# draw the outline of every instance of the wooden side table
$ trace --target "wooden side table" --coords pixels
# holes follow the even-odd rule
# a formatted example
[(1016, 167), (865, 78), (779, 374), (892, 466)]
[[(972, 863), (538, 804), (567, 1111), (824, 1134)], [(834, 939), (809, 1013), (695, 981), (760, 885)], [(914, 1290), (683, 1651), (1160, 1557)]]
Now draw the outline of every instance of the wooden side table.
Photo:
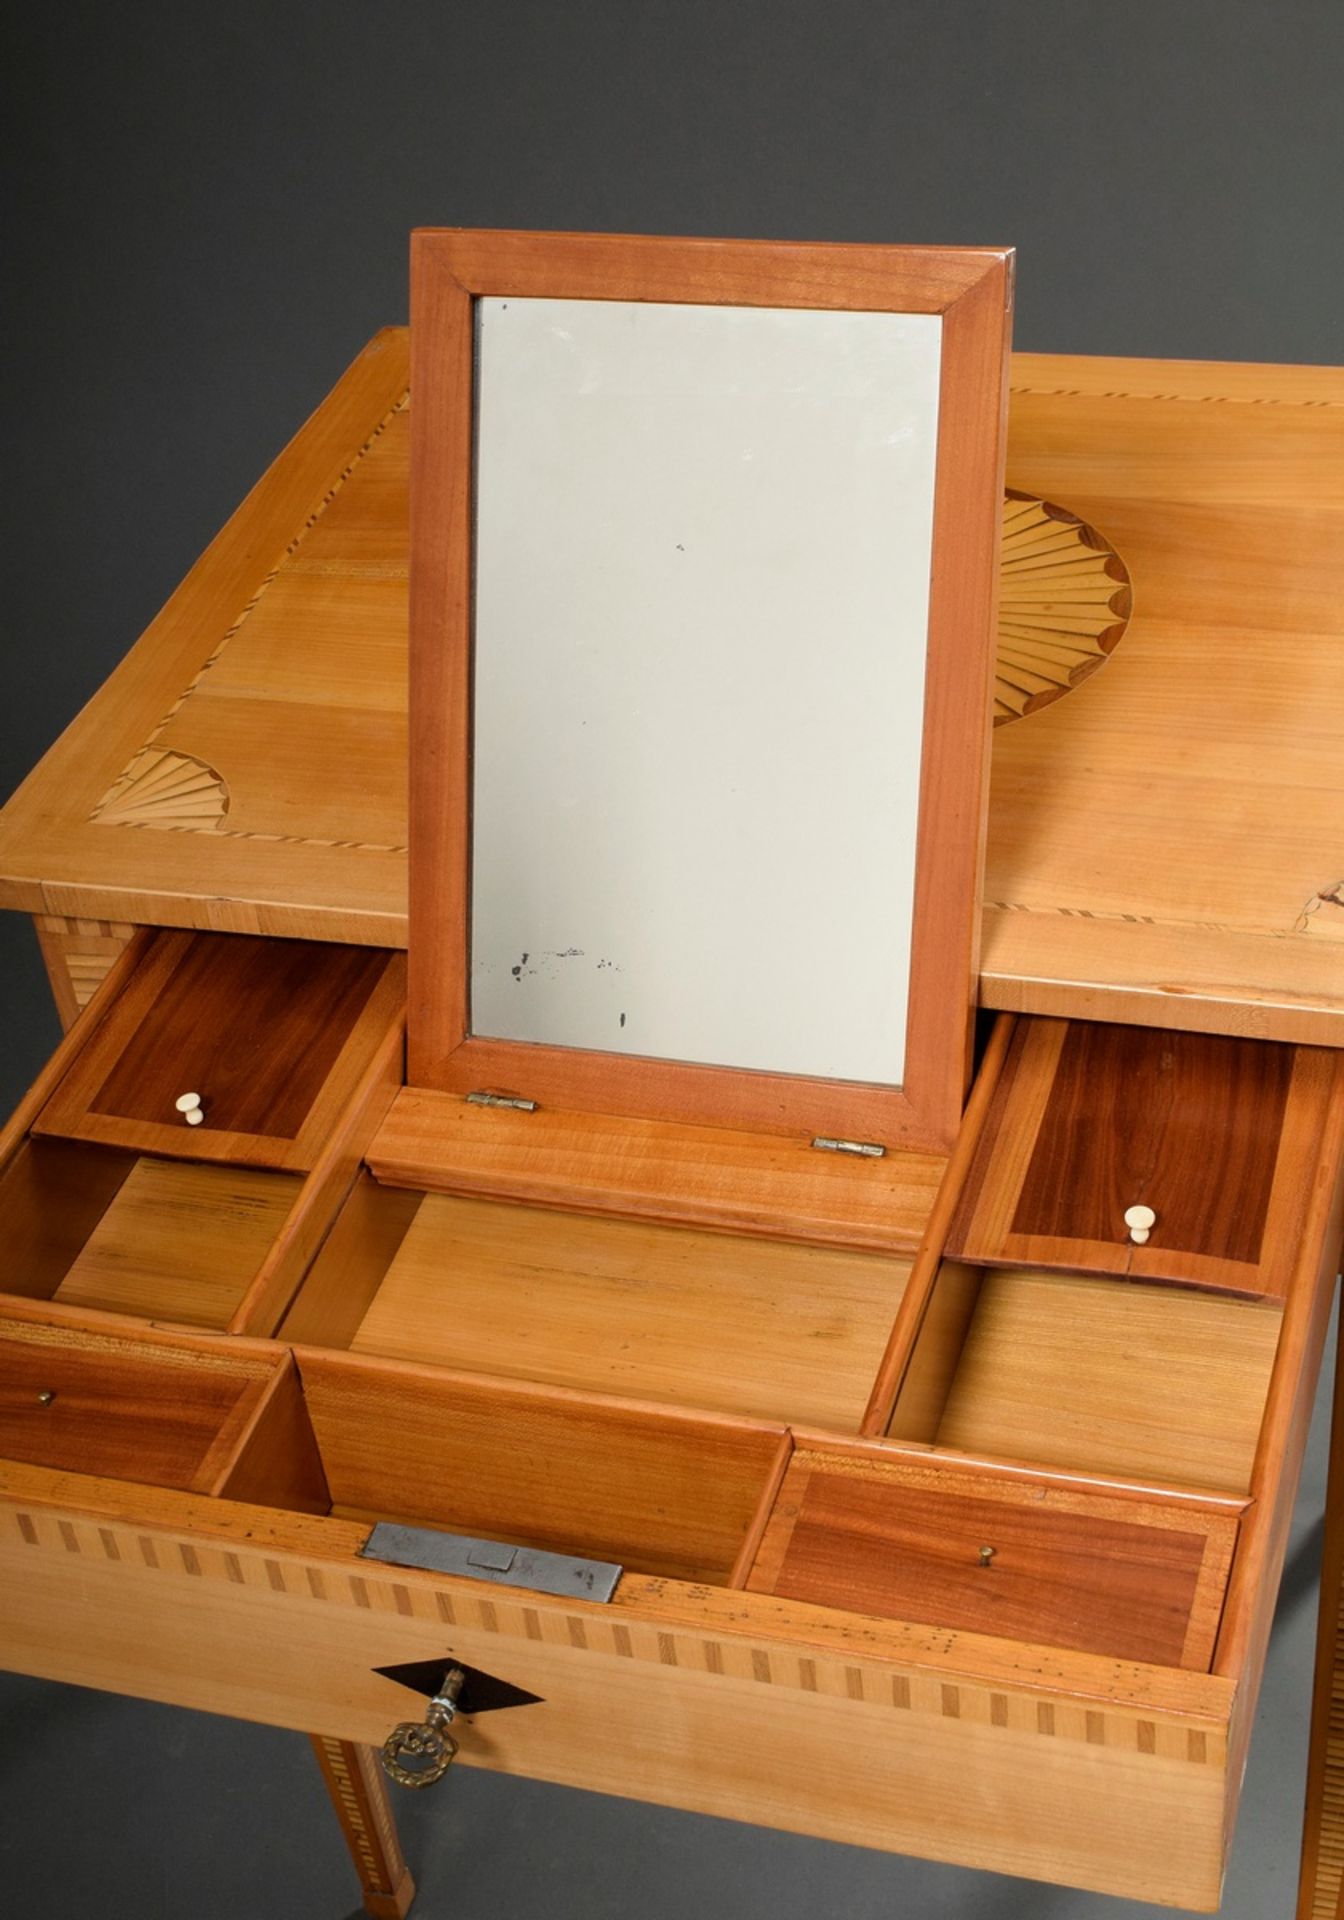
[[(1015, 355), (1007, 480), (1016, 493), (1059, 509), (1060, 543), (1017, 542), (1016, 592), (1004, 595), (1011, 692), (998, 717), (985, 882), (981, 1001), (991, 1006), (1344, 1046), (1344, 375), (1326, 370)], [(0, 814), (0, 903), (32, 915), (67, 1025), (139, 923), (405, 945), (405, 701), (408, 421), (406, 332), (381, 331), (239, 509), (129, 655)], [(1335, 1674), (1344, 1661), (1344, 1420), (1338, 1395), (1300, 1917), (1344, 1913), (1344, 1741)], [(367, 1748), (319, 1739), (317, 1752), (373, 1914), (404, 1914), (412, 1892), (377, 1767)], [(1096, 553), (1116, 555), (1113, 619), (1097, 628)], [(1050, 583), (1039, 604), (1020, 590), (1039, 571)]]

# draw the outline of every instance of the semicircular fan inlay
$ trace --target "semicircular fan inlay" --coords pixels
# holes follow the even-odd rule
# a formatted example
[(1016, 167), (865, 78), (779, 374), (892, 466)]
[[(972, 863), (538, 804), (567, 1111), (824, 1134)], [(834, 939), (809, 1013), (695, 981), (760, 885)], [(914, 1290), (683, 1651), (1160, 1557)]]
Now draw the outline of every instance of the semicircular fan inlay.
[(191, 756), (150, 747), (140, 750), (91, 816), (102, 824), (209, 833), (222, 827), (230, 801), (225, 781), (211, 766)]
[(1128, 569), (1106, 539), (1069, 510), (1026, 493), (1008, 490), (1004, 498), (999, 588), (1000, 592), (994, 708), (995, 726), (1024, 717), (1060, 698), (1104, 663), (1125, 630), (1133, 603)]

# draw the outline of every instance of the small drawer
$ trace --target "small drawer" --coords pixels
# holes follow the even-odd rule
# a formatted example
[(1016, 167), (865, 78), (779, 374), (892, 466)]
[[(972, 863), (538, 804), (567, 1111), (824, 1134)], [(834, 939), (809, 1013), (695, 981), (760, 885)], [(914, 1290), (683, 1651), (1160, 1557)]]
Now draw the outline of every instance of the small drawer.
[[(161, 1155), (219, 1160), (304, 1173), (312, 1167), (332, 1124), (385, 1035), (402, 998), (404, 961), (383, 950), (288, 939), (160, 931), (151, 936), (139, 966), (75, 1058), (34, 1124), (33, 1132)], [(195, 1094), (203, 1119), (192, 1124), (177, 1103)]]
[[(1283, 1298), (1298, 1245), (1333, 1082), (1333, 1058), (1324, 1051), (1259, 1041), (1086, 1022), (1030, 1019), (1019, 1023), (948, 1237), (945, 1251), (954, 1259), (1166, 1279), (1250, 1295)], [(1146, 1207), (1154, 1218), (1145, 1238), (1134, 1239), (1126, 1214)]]
[(799, 1448), (790, 1463), (748, 1578), (747, 1589), (878, 1618), (898, 1619), (1173, 1668), (1206, 1672), (1211, 1659), (1238, 1528), (1235, 1508), (1109, 1494), (1047, 1480), (882, 1459), (873, 1451)]

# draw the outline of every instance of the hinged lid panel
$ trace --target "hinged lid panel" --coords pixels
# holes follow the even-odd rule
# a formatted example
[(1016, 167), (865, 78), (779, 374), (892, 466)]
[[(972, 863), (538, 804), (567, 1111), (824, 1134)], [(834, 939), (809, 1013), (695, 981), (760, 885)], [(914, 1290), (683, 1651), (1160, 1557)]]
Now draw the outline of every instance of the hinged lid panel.
[(1002, 253), (437, 231), (415, 236), (413, 297), (411, 1084), (572, 1107), (913, 1146), (950, 1142), (965, 1092), (984, 801), (1010, 257)]

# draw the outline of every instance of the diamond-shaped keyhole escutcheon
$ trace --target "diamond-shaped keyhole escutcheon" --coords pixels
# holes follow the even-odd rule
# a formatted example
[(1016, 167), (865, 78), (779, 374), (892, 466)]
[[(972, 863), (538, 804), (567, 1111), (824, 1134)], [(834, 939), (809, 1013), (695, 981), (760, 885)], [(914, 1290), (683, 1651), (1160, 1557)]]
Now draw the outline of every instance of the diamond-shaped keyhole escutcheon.
[(423, 1722), (403, 1722), (394, 1728), (381, 1748), (380, 1761), (386, 1775), (403, 1788), (425, 1788), (444, 1777), (458, 1751), (458, 1743), (449, 1730), (460, 1714), (467, 1716), (502, 1708), (538, 1703), (539, 1697), (450, 1658), (402, 1664), (374, 1671), (426, 1697), (427, 1705)]
[(451, 1656), (440, 1659), (407, 1663), (375, 1669), (377, 1673), (431, 1700), (439, 1695), (449, 1672), (456, 1667), (465, 1676), (456, 1700), (459, 1713), (469, 1718), (481, 1713), (514, 1707), (540, 1703), (541, 1698), (502, 1679), (471, 1667)]

